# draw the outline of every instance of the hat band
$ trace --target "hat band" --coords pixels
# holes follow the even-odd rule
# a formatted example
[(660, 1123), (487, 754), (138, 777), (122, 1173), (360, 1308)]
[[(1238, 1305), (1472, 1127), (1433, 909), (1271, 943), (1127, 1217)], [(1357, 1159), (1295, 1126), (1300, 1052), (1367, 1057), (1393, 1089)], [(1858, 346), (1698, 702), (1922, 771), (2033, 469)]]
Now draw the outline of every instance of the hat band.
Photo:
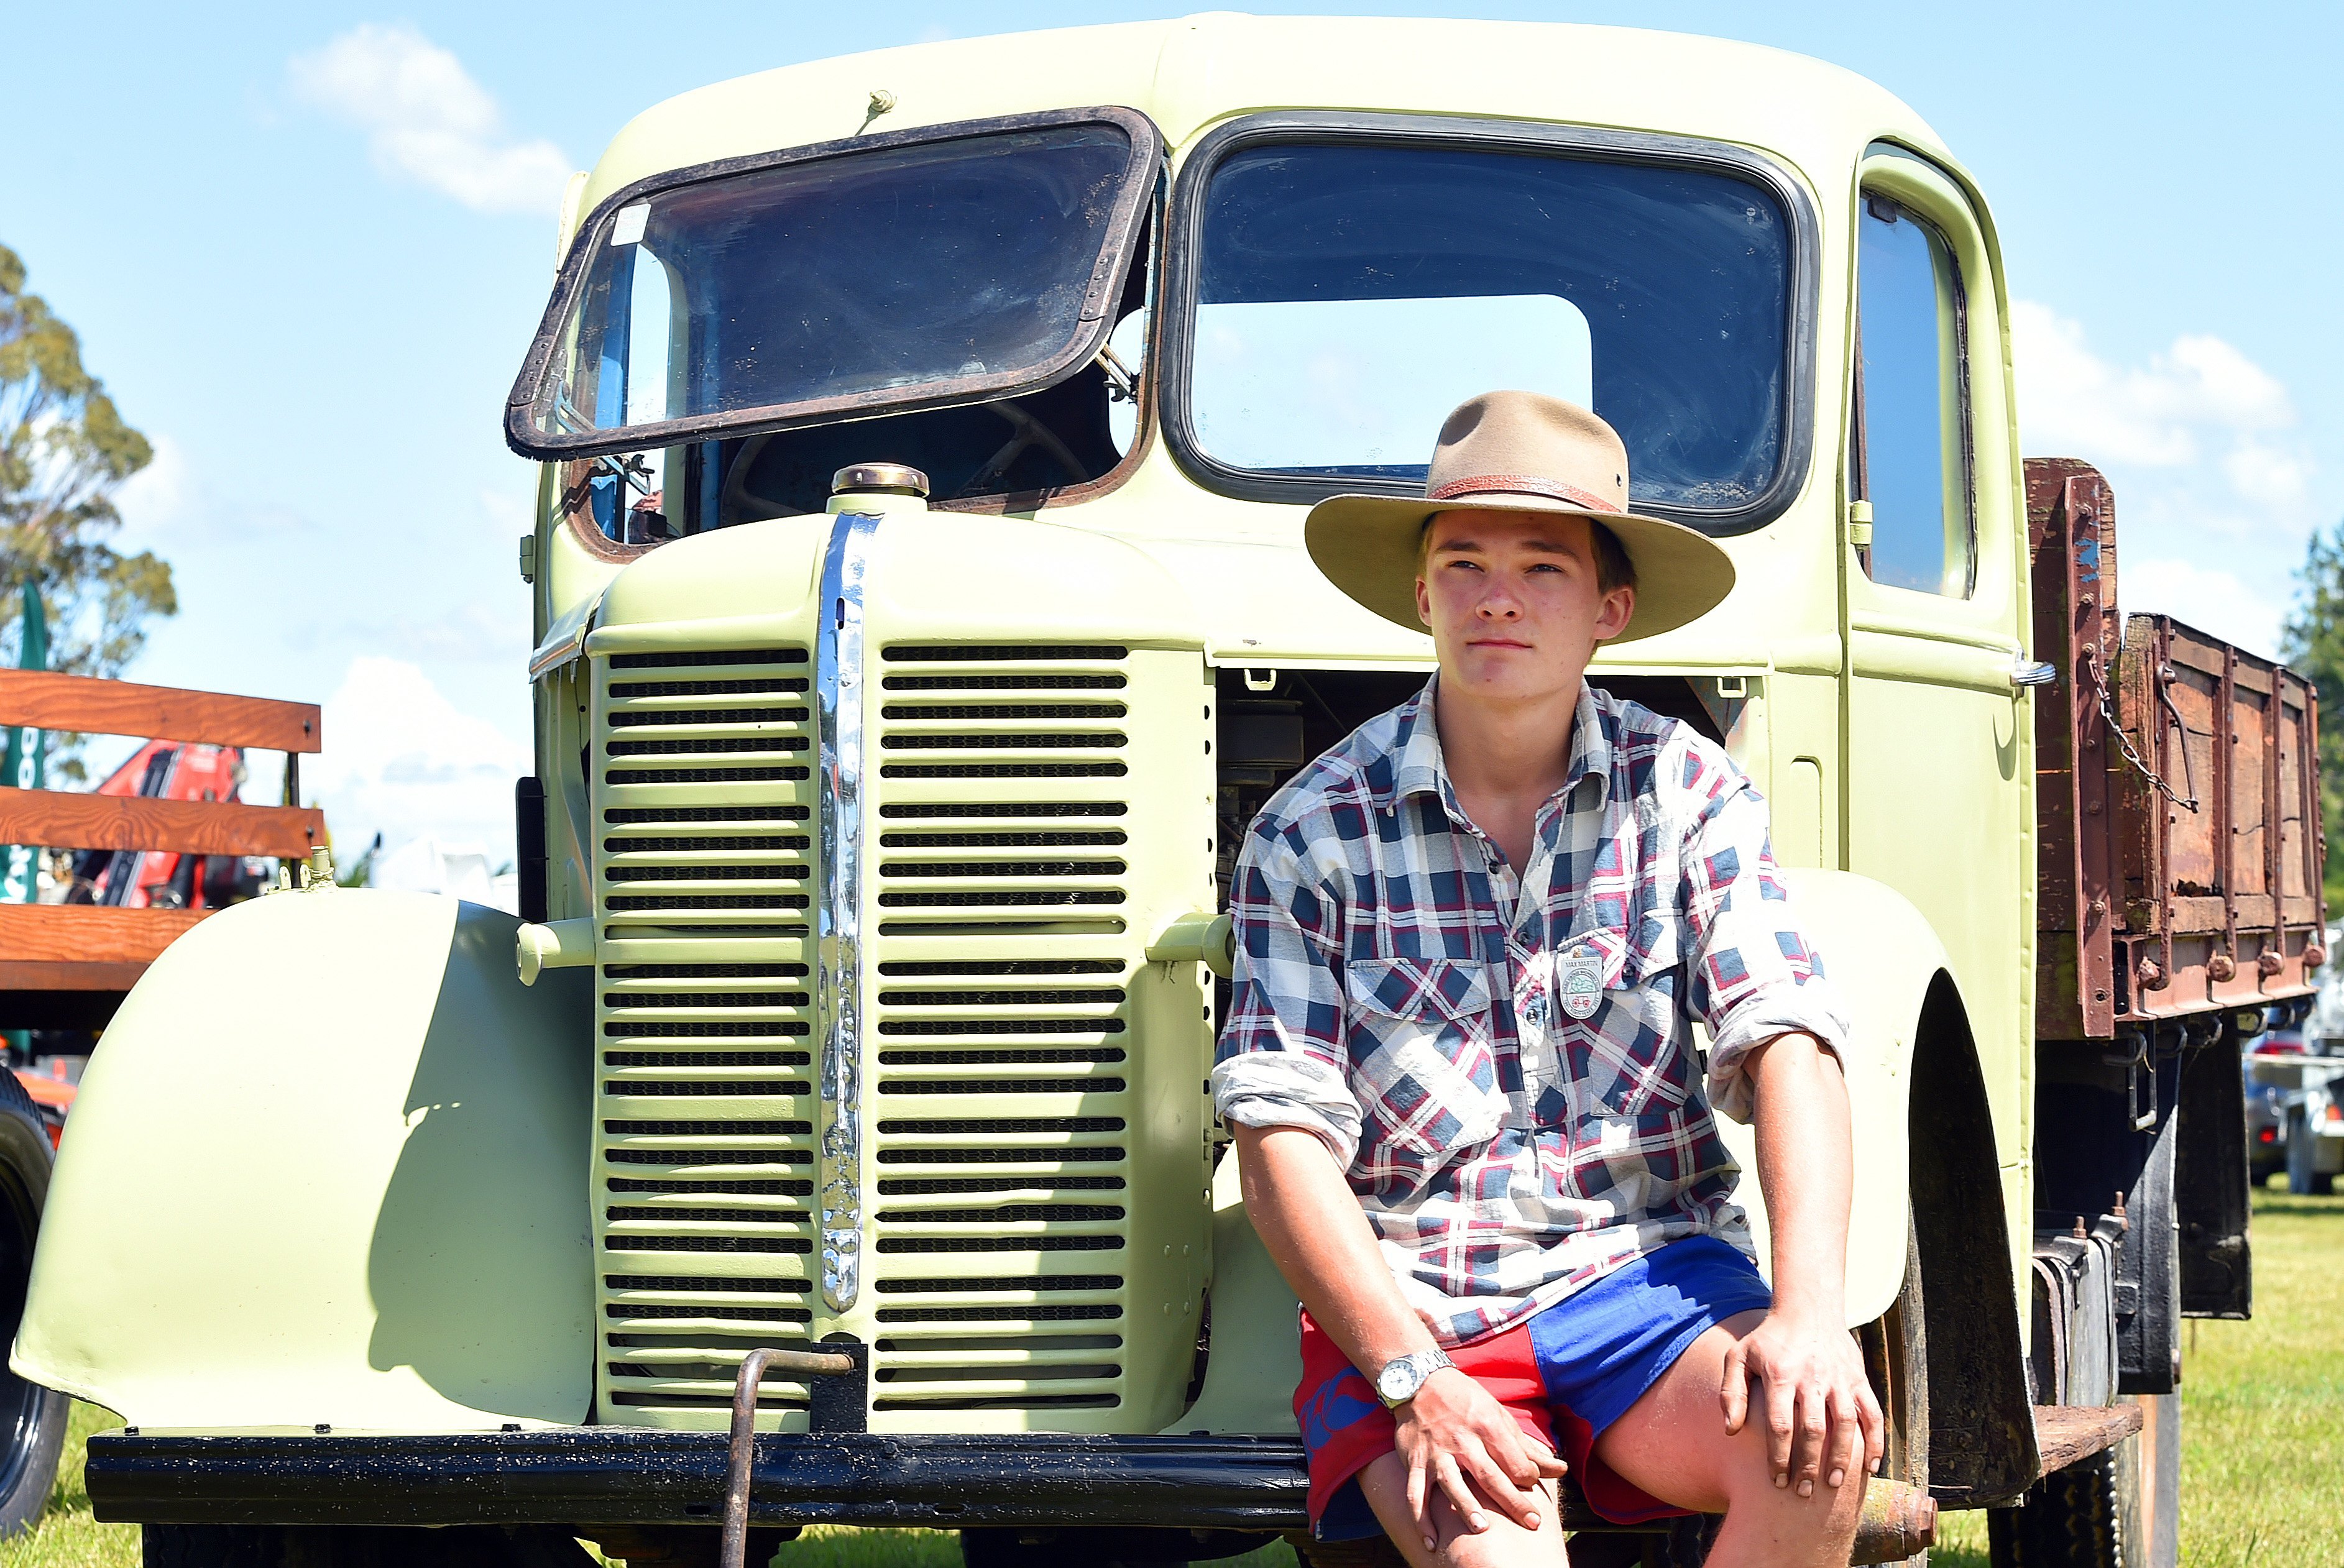
[(1426, 491), (1426, 501), (1442, 501), (1488, 493), (1517, 493), (1541, 495), (1591, 510), (1612, 513), (1624, 513), (1623, 508), (1584, 490), (1558, 481), (1536, 476), (1514, 475), (1480, 475), (1452, 481)]

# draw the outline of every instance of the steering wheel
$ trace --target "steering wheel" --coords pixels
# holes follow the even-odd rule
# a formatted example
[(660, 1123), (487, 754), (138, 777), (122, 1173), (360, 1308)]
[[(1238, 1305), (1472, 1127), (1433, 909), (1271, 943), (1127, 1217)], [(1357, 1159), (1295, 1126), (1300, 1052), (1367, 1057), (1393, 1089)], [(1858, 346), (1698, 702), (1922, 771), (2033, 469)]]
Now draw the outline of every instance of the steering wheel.
[(1086, 482), (1093, 477), (1057, 435), (1026, 410), (1006, 401), (983, 405), (1012, 427), (1014, 433), (955, 493), (954, 500), (965, 497), (976, 491), (992, 490), (1020, 456), (1031, 446), (1041, 445), (1078, 483)]

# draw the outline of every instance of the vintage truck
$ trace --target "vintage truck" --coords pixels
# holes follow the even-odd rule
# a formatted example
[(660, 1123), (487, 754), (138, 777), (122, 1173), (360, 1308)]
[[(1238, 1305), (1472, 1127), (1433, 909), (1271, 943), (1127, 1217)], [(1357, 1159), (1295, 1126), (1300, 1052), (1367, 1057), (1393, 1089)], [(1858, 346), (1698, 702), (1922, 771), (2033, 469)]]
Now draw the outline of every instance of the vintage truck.
[[(149, 1564), (578, 1562), (580, 1536), (628, 1561), (709, 1562), (814, 1522), (957, 1527), (972, 1563), (1184, 1561), (1230, 1555), (1301, 1522), (1294, 1303), (1249, 1229), (1206, 1089), (1228, 954), (1224, 881), (1249, 816), (1308, 758), (1424, 682), (1430, 643), (1353, 607), (1302, 551), (1305, 507), (1338, 489), (1412, 490), (1443, 411), (1494, 385), (1588, 400), (1625, 436), (1641, 507), (1716, 535), (1739, 574), (1723, 607), (1685, 629), (1604, 652), (1592, 678), (1720, 741), (1772, 800), (1777, 855), (1853, 1011), (1857, 1185), (1846, 1302), (1891, 1420), (1890, 1475), (1951, 1509), (1991, 1509), (1998, 1560), (2106, 1564), (2174, 1561), (2181, 1318), (2248, 1310), (2240, 1043), (2324, 961), (2312, 699), (2300, 679), (2163, 618), (2118, 616), (2112, 498), (2083, 464), (2021, 462), (2003, 268), (1984, 197), (1926, 125), (1881, 88), (1815, 61), (1710, 39), (1587, 27), (1220, 16), (929, 45), (743, 76), (648, 109), (570, 189), (554, 291), (505, 411), (510, 444), (542, 465), (520, 569), (534, 589), (536, 769), (517, 797), (525, 917), (419, 895), (288, 892), (223, 913), (182, 937), (131, 995), (92, 1065), (56, 1177), (12, 1365), (129, 1423), (89, 1442), (88, 1490), (101, 1518), (145, 1522)], [(1610, 1536), (1573, 1501), (1579, 1562), (1699, 1560), (1701, 1527)], [(191, 1008), (240, 1017), (233, 1097), (169, 1023)], [(1925, 1553), (1929, 1522), (1912, 1508), (1858, 1543), (1865, 1562)]]

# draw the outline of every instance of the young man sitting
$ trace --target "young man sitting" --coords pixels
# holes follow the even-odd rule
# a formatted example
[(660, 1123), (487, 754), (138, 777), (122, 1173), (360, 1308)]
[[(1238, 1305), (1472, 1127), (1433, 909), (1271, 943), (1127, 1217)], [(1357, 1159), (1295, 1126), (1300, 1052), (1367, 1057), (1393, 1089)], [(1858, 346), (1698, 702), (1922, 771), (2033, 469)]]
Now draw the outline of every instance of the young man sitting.
[[(1839, 1056), (1846, 1027), (1793, 918), (1768, 848), (1764, 804), (1723, 751), (1685, 725), (1589, 688), (1582, 676), (1597, 644), (1668, 631), (1714, 607), (1733, 584), (1731, 562), (1704, 535), (1629, 512), (1626, 452), (1609, 425), (1569, 402), (1499, 391), (1460, 407), (1442, 430), (1422, 501), (1345, 495), (1314, 508), (1306, 537), (1319, 568), (1369, 610), (1433, 632), (1439, 672), (1420, 693), (1316, 761), (1269, 803), (1247, 835), (1233, 890), (1238, 952), (1234, 1001), (1213, 1078), (1217, 1111), (1235, 1135), (1249, 1218), (1304, 1306), (1298, 1415), (1310, 1456), (1310, 1517), (1320, 1540), (1389, 1534), (1411, 1564), (1559, 1564), (1565, 1561), (1553, 1480), (1574, 1465), (1591, 1506), (1622, 1524), (1689, 1511), (1724, 1514), (1710, 1564), (1845, 1564), (1864, 1484), (1882, 1454), (1882, 1418), (1842, 1312), (1852, 1153)], [(1762, 1280), (1712, 1110), (1752, 1122), (1772, 1235), (1773, 1290)], [(1704, 1074), (1691, 1026), (1698, 1017), (1711, 1032)]]

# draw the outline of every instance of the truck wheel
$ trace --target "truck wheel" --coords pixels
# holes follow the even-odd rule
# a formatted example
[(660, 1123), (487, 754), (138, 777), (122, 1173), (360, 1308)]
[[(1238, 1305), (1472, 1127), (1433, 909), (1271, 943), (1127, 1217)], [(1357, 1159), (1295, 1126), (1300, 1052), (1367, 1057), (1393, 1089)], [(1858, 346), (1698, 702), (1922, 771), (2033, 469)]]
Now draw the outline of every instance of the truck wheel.
[(2317, 1170), (2318, 1148), (2308, 1113), (2299, 1104), (2287, 1111), (2285, 1148), (2289, 1193), (2296, 1195), (2330, 1195), (2334, 1190), (2335, 1175)]
[(142, 1530), (143, 1568), (594, 1568), (594, 1559), (566, 1532), (552, 1526), (468, 1526), (440, 1528), (369, 1526), (187, 1525), (146, 1524)]
[[(13, 1344), (25, 1305), (30, 1270), (53, 1160), (51, 1145), (39, 1112), (14, 1074), (0, 1067), (0, 1332)], [(54, 1483), (72, 1402), (66, 1395), (30, 1383), (0, 1364), (0, 1539), (28, 1530), (45, 1511)]]
[(2178, 1394), (2136, 1396), (2146, 1415), (2143, 1432), (2109, 1450), (2042, 1479), (2016, 1509), (1993, 1511), (1987, 1517), (1993, 1568), (2175, 1568), (2177, 1563), (2180, 1412)]

